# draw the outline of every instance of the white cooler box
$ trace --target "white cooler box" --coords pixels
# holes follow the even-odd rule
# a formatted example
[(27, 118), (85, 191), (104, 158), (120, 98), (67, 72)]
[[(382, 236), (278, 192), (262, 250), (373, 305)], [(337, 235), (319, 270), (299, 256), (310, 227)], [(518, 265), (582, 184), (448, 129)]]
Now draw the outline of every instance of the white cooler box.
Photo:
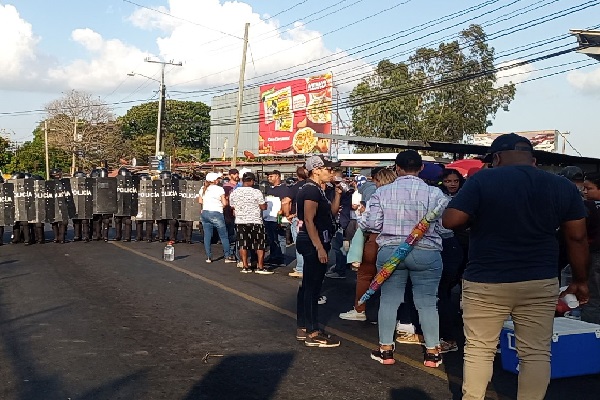
[[(568, 318), (555, 318), (554, 323), (551, 347), (551, 379), (600, 373), (600, 325), (585, 322)], [(503, 369), (517, 374), (519, 370), (519, 361), (517, 355), (513, 321), (505, 321), (500, 339), (501, 351), (501, 358)]]

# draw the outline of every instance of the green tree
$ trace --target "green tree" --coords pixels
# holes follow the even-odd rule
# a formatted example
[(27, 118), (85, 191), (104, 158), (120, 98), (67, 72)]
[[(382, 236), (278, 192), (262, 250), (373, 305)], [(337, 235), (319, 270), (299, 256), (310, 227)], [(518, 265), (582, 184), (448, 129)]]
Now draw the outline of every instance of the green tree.
[(460, 33), (458, 40), (448, 43), (441, 43), (437, 49), (419, 48), (407, 63), (394, 64), (388, 61), (381, 62), (373, 74), (362, 81), (353, 91), (350, 98), (353, 106), (353, 126), (357, 135), (405, 139), (434, 140), (458, 142), (467, 134), (485, 133), (499, 109), (506, 111), (515, 94), (515, 88), (513, 84), (496, 87), (496, 77), (494, 73), (494, 49), (487, 44), (485, 33), (479, 25), (473, 25)]
[[(163, 122), (163, 139), (165, 152), (179, 161), (185, 162), (195, 159), (208, 159), (209, 155), (210, 129), (210, 107), (201, 102), (166, 100), (165, 115)], [(141, 162), (146, 160), (155, 153), (155, 144), (158, 110), (158, 102), (151, 102), (135, 106), (128, 110), (126, 114), (118, 119), (124, 139), (128, 141), (129, 157), (135, 157)]]
[[(44, 139), (43, 126), (41, 123), (33, 132), (34, 137), (32, 141), (29, 141), (18, 147), (11, 158), (10, 162), (6, 165), (5, 172), (10, 173), (13, 171), (25, 171), (45, 177), (46, 176), (45, 165), (45, 158)], [(58, 168), (68, 172), (71, 164), (71, 154), (54, 146), (50, 146), (48, 150), (49, 156), (49, 169)]]
[(11, 151), (10, 150), (10, 141), (2, 137), (0, 137), (0, 170), (5, 173), (6, 173), (6, 165), (10, 163), (13, 155)]

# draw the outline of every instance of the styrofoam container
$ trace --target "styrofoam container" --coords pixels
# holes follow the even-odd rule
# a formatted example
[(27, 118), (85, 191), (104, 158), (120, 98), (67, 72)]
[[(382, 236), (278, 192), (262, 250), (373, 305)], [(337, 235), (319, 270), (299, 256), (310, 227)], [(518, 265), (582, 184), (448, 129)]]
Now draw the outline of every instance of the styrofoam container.
[[(553, 333), (551, 347), (551, 379), (600, 373), (600, 325), (589, 323), (568, 318), (559, 317), (554, 319)], [(519, 373), (519, 367), (513, 321), (505, 321), (500, 340), (502, 365), (504, 370), (515, 373)]]

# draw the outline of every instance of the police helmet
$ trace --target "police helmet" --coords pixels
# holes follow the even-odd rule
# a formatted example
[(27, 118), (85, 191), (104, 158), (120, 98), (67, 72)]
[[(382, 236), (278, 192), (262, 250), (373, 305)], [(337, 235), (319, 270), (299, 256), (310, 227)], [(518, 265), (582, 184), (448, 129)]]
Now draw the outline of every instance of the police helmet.
[(26, 179), (30, 179), (32, 178), (32, 174), (28, 172), (26, 172), (23, 174), (23, 178)]
[(25, 174), (22, 172), (13, 172), (10, 179), (23, 179), (25, 178)]
[(162, 179), (168, 179), (172, 177), (172, 175), (171, 171), (161, 171), (159, 175), (159, 178)]
[(98, 178), (100, 176), (100, 172), (99, 169), (96, 168), (92, 170), (89, 175), (92, 178)]
[(31, 179), (36, 180), (45, 180), (42, 176), (34, 174), (35, 175), (31, 175)]
[(62, 170), (58, 168), (55, 168), (50, 171), (50, 177), (54, 179), (60, 179), (62, 176)]
[(119, 167), (118, 174), (120, 176), (131, 176), (131, 172), (126, 168), (125, 167), (121, 167), (120, 169)]
[(77, 178), (85, 178), (86, 176), (85, 172), (83, 171), (77, 171), (76, 173), (75, 171), (74, 177)]
[(141, 173), (140, 175), (139, 173), (139, 177), (141, 181), (148, 181), (152, 180), (152, 178), (149, 174), (145, 173)]
[(182, 178), (182, 176), (181, 175), (177, 173), (173, 173), (171, 176), (172, 180), (173, 179), (181, 180)]
[(562, 176), (572, 181), (583, 181), (584, 179), (584, 174), (581, 168), (580, 168), (576, 166), (567, 166), (560, 171), (558, 175)]
[(103, 167), (99, 169), (99, 177), (105, 178), (108, 177), (109, 174), (107, 169)]

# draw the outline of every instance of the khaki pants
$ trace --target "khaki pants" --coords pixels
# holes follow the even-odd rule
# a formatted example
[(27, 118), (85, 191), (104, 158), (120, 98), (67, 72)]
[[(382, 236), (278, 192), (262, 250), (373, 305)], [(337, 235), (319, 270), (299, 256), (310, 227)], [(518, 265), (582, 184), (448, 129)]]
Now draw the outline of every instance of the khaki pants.
[(543, 400), (550, 378), (550, 349), (554, 315), (558, 294), (558, 284), (557, 279), (542, 280), (494, 284), (463, 281), (463, 308), (464, 330), (466, 339), (464, 363), (463, 400), (483, 400), (493, 372), (493, 363), (500, 333), (505, 319), (511, 314), (514, 323), (516, 342), (520, 364), (518, 382), (518, 400)]

